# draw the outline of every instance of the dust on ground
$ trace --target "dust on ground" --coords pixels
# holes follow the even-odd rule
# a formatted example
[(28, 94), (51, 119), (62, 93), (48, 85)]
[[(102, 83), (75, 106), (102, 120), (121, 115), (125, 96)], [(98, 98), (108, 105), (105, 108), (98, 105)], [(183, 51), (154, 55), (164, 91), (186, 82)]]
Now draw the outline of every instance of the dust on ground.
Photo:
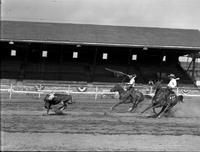
[(172, 112), (171, 116), (158, 119), (146, 117), (152, 114), (150, 110), (143, 114), (140, 113), (144, 108), (148, 106), (149, 102), (147, 101), (140, 105), (134, 114), (127, 111), (131, 105), (121, 105), (111, 112), (110, 107), (117, 101), (113, 100), (102, 100), (96, 101), (89, 99), (88, 100), (76, 99), (76, 103), (71, 105), (65, 110), (63, 115), (56, 115), (52, 111), (50, 115), (46, 115), (46, 111), (43, 107), (43, 101), (36, 99), (22, 97), (24, 98), (17, 98), (10, 101), (6, 98), (2, 98), (1, 103), (1, 128), (2, 134), (1, 138), (2, 144), (2, 150), (66, 150), (89, 150), (93, 151), (100, 150), (106, 151), (111, 150), (142, 150), (147, 151), (151, 150), (155, 151), (200, 151), (200, 100), (197, 98), (186, 98), (184, 103), (176, 105)]

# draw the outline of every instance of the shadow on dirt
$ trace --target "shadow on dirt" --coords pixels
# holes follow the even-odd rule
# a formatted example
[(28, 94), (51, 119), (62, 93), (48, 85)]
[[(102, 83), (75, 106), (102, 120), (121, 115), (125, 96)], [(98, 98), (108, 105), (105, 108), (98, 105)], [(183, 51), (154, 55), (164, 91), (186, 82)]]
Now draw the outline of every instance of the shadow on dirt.
[(54, 113), (44, 114), (41, 116), (54, 116), (67, 115), (71, 115), (66, 113), (61, 112), (63, 113)]

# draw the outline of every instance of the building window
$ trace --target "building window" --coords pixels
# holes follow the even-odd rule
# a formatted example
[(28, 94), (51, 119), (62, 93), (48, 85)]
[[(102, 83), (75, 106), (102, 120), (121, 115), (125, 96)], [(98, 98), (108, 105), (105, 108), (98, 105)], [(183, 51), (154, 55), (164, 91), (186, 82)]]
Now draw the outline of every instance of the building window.
[(48, 52), (46, 51), (42, 51), (42, 57), (47, 57)]
[(103, 53), (102, 59), (107, 60), (108, 58), (108, 54), (107, 53)]
[(135, 61), (137, 60), (137, 55), (133, 54), (132, 56), (132, 60)]
[(73, 52), (73, 58), (78, 58), (78, 52)]
[(11, 56), (16, 56), (16, 50), (11, 50)]
[(179, 58), (179, 62), (191, 62), (192, 60), (192, 58), (187, 55), (183, 56), (180, 56)]
[(166, 56), (163, 56), (163, 62), (167, 61), (166, 60)]

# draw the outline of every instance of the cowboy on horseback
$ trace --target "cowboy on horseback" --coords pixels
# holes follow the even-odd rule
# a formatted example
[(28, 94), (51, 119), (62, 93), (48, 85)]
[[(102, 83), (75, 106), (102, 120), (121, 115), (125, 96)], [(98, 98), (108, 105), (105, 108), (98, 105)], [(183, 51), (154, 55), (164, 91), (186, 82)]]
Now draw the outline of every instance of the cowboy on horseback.
[(130, 80), (128, 84), (129, 84), (129, 88), (128, 86), (127, 90), (131, 90), (133, 87), (134, 89), (135, 83), (136, 74), (132, 74), (134, 75), (126, 75), (128, 76)]
[(177, 87), (177, 80), (179, 80), (179, 78), (176, 78), (174, 74), (170, 74), (168, 77), (170, 78), (170, 80), (167, 86), (168, 91), (169, 89), (170, 94), (174, 94), (176, 93), (172, 90)]

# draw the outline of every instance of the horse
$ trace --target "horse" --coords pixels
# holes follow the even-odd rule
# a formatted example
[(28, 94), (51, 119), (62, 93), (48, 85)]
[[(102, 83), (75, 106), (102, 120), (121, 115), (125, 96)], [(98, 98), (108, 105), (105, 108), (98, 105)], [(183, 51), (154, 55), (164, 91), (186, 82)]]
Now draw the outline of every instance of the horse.
[(129, 89), (131, 90), (126, 91), (118, 84), (117, 84), (112, 88), (111, 87), (110, 92), (118, 92), (119, 94), (119, 102), (115, 104), (115, 105), (111, 107), (111, 111), (116, 107), (120, 105), (120, 104), (124, 104), (131, 103), (133, 104), (131, 108), (130, 107), (128, 111), (131, 112), (135, 109), (136, 109), (137, 105), (144, 100), (145, 96), (139, 91), (134, 89), (134, 88)]
[(71, 104), (75, 102), (72, 101), (72, 96), (70, 95), (64, 94), (54, 93), (52, 97), (52, 93), (50, 93), (46, 95), (44, 99), (45, 104), (44, 105), (44, 106), (47, 110), (47, 114), (49, 114), (49, 110), (53, 108), (51, 108), (52, 105), (56, 105), (60, 103), (62, 104), (62, 106), (58, 108), (60, 109), (58, 110), (62, 110), (61, 111), (67, 108), (67, 104)]
[(166, 108), (162, 108), (164, 109), (163, 112), (159, 112), (161, 113), (157, 116), (160, 117), (164, 114), (170, 112), (170, 111), (175, 105), (179, 103), (183, 103), (183, 96), (181, 95), (178, 96), (174, 95), (170, 95), (168, 98), (168, 103), (167, 101), (168, 105), (167, 104)]
[[(153, 89), (157, 90), (155, 92), (155, 94), (152, 100), (152, 104), (148, 107), (141, 113), (143, 113), (151, 108), (154, 110), (152, 111), (156, 114), (152, 117), (162, 117), (160, 116), (164, 114), (164, 113), (168, 111), (178, 103), (181, 102), (183, 102), (183, 96), (181, 95), (177, 96), (174, 92), (167, 88), (162, 88), (161, 85), (162, 81), (158, 81), (154, 84)], [(158, 114), (155, 109), (160, 107), (162, 108)]]

